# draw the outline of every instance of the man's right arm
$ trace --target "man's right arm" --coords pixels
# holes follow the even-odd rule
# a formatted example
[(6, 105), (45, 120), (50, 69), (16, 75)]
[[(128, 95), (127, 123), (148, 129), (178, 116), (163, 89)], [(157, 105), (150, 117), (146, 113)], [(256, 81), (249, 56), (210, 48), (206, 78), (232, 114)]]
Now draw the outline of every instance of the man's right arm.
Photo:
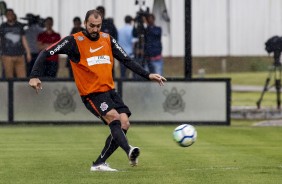
[(58, 54), (66, 54), (69, 56), (73, 54), (78, 52), (77, 49), (76, 43), (73, 36), (67, 36), (56, 43), (45, 49), (41, 51), (39, 55), (36, 60), (31, 72), (30, 77), (31, 78), (37, 78), (41, 76), (42, 76), (44, 69), (44, 65), (45, 59), (53, 55)]

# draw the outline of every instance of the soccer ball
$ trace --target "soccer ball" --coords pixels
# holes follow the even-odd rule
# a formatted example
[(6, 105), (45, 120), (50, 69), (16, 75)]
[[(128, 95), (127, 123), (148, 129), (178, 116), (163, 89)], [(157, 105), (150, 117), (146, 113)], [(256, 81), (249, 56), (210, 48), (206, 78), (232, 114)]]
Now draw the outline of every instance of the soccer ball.
[(178, 144), (179, 145), (183, 147), (188, 147), (192, 145), (196, 140), (197, 136), (197, 132), (194, 126), (187, 124), (183, 124), (177, 127), (176, 127), (173, 133), (173, 137), (174, 139)]

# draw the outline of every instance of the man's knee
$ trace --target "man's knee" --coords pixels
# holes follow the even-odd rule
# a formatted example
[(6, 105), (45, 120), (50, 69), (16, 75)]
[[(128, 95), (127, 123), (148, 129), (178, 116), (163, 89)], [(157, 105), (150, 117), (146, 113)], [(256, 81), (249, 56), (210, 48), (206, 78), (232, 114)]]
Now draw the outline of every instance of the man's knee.
[(126, 113), (122, 113), (121, 115), (120, 113), (121, 125), (122, 129), (127, 130), (129, 129), (130, 125), (130, 123), (128, 117)]
[(113, 121), (117, 120), (120, 121), (121, 119), (120, 118), (120, 114), (114, 109), (110, 110), (109, 113), (108, 111), (104, 117), (103, 115), (103, 119), (109, 124)]

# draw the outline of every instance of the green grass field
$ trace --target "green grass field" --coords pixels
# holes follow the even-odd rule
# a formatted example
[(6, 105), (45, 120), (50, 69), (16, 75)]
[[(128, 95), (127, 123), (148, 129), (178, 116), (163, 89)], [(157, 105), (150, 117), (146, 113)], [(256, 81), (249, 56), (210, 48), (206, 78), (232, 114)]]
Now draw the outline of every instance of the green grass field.
[(230, 126), (196, 126), (198, 133), (198, 138), (195, 144), (187, 148), (178, 147), (172, 139), (172, 132), (176, 125), (163, 126), (159, 125), (149, 126), (133, 125), (128, 135), (131, 144), (141, 147), (140, 165), (133, 168), (129, 166), (126, 155), (120, 148), (108, 161), (112, 167), (120, 171), (113, 173), (89, 172), (90, 165), (99, 153), (109, 132), (107, 126), (1, 126), (0, 131), (0, 184), (88, 184), (92, 183), (137, 184), (175, 184), (194, 183), (205, 184), (210, 183), (247, 184), (276, 184), (282, 182), (282, 127), (250, 127), (251, 122), (237, 121)]
[[(263, 86), (268, 76), (268, 72), (240, 72), (236, 73), (227, 73), (215, 74), (211, 74), (204, 76), (207, 78), (231, 78), (231, 81), (233, 85), (250, 85), (259, 86)], [(272, 77), (270, 82), (273, 83), (274, 78)]]
[[(91, 162), (96, 159), (104, 144), (105, 137), (110, 133), (107, 126), (0, 126), (0, 184), (89, 184), (93, 183), (133, 184), (184, 184), (188, 183), (211, 184), (275, 184), (282, 183), (282, 127), (256, 127), (250, 126), (256, 121), (239, 121), (232, 120), (232, 126), (196, 126), (198, 133), (198, 138), (195, 144), (187, 148), (178, 147), (172, 138), (172, 132), (176, 125), (160, 126), (141, 126), (133, 125), (128, 135), (131, 144), (141, 147), (140, 165), (134, 168), (129, 166), (125, 153), (120, 148), (109, 160), (110, 165), (120, 171), (116, 173), (89, 172)], [(267, 76), (266, 72), (252, 73), (220, 74), (206, 77), (232, 77), (232, 85), (253, 85), (262, 86)], [(260, 92), (232, 92), (232, 105), (247, 106), (254, 106), (259, 97)], [(267, 93), (262, 105), (269, 106), (275, 106), (276, 93)]]

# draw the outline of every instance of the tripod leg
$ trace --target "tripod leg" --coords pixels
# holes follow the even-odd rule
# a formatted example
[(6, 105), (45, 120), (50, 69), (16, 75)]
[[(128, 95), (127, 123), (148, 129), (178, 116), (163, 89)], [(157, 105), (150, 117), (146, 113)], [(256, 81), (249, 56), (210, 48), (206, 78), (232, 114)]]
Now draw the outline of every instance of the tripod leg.
[(263, 90), (259, 99), (256, 104), (258, 109), (260, 109), (261, 105), (261, 101), (263, 100), (263, 97), (266, 91), (268, 91), (269, 88), (268, 88), (272, 75), (272, 73), (274, 69), (271, 69), (269, 72), (269, 74), (265, 82), (265, 84)]
[(280, 93), (281, 87), (281, 66), (279, 66), (279, 77), (278, 79), (275, 75), (276, 78), (275, 83), (276, 90), (277, 102), (277, 109), (280, 109), (281, 105), (281, 97), (280, 99), (281, 95)]
[(277, 102), (277, 109), (280, 109), (281, 103), (280, 92), (281, 84), (281, 80), (279, 79), (277, 79), (275, 83), (276, 87)]

